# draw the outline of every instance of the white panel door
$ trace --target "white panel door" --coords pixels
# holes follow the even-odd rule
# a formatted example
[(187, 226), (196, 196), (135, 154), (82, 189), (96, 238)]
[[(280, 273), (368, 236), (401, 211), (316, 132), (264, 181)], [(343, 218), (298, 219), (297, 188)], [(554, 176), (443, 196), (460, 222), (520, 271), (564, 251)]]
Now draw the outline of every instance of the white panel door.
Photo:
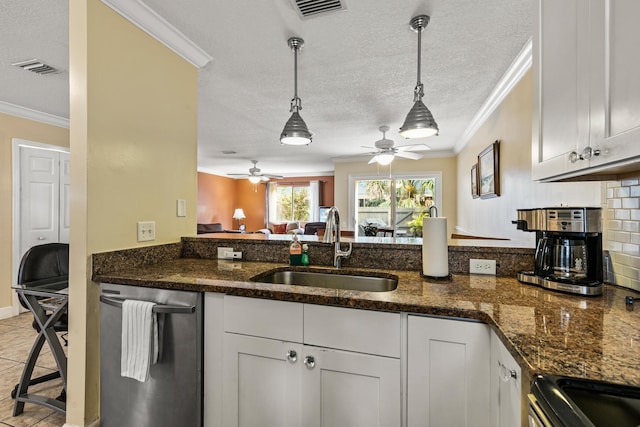
[(20, 257), (26, 250), (35, 245), (59, 241), (59, 211), (60, 199), (59, 182), (60, 176), (58, 152), (27, 147), (20, 147), (20, 172), (21, 176), (20, 193), (20, 210), (21, 238)]
[[(342, 351), (304, 345), (302, 373), (302, 427), (334, 427), (338, 426), (361, 427), (374, 427), (401, 426), (400, 359)], [(307, 357), (314, 358), (311, 362)]]
[[(300, 357), (302, 345), (276, 340), (252, 337), (225, 332), (223, 350), (223, 427), (300, 427), (300, 374), (301, 362)], [(296, 357), (288, 357), (290, 351), (296, 352)]]
[(489, 391), (490, 335), (488, 326), (481, 323), (427, 317), (409, 316), (408, 327), (408, 427), (489, 427)]
[(60, 197), (59, 208), (59, 242), (64, 243), (69, 243), (70, 217), (69, 210), (70, 212), (70, 157), (69, 153), (61, 152), (59, 153), (60, 161), (60, 168), (59, 193)]

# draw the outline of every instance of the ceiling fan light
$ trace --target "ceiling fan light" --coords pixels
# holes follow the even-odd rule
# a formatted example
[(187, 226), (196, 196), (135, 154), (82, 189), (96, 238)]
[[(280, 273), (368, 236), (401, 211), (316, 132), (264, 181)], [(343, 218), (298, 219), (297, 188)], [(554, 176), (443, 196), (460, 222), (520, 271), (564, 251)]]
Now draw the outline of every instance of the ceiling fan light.
[(294, 111), (285, 125), (280, 137), (281, 143), (287, 145), (309, 145), (312, 141), (312, 133), (309, 131), (305, 122), (297, 111)]
[(393, 153), (381, 153), (376, 156), (376, 160), (378, 164), (385, 166), (390, 164), (393, 160), (395, 156), (394, 155)]
[(403, 137), (408, 139), (413, 138), (422, 138), (437, 135), (439, 131), (438, 126), (434, 119), (432, 114), (422, 101), (417, 100), (407, 115), (399, 133)]
[(248, 177), (248, 179), (252, 184), (256, 184), (261, 182), (261, 177), (259, 176), (252, 176)]

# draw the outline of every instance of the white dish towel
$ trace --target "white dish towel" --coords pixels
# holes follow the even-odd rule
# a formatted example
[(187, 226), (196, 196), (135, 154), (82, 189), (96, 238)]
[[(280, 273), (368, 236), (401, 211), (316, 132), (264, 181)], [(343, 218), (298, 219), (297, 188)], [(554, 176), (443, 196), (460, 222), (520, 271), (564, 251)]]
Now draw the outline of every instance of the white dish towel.
[(122, 307), (122, 322), (121, 375), (144, 383), (149, 377), (150, 366), (158, 361), (158, 337), (157, 316), (153, 311), (155, 303), (146, 301), (134, 300), (124, 300)]

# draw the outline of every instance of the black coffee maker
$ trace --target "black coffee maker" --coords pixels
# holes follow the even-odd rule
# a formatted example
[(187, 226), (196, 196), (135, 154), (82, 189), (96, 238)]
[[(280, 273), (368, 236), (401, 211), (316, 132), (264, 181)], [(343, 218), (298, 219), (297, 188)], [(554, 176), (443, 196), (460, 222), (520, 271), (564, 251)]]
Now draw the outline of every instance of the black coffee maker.
[(534, 271), (522, 271), (517, 274), (518, 281), (560, 291), (583, 295), (602, 295), (603, 279), (601, 209), (586, 207), (556, 207), (558, 208), (518, 209), (517, 228), (524, 231), (536, 232), (536, 247), (534, 263)]

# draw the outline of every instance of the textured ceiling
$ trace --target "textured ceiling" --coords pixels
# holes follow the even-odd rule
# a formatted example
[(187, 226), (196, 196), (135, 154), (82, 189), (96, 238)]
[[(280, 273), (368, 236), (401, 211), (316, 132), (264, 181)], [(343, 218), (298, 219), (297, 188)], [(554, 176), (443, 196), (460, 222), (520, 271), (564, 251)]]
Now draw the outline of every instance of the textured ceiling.
[[(377, 129), (381, 125), (390, 125), (391, 131), (386, 135), (398, 144), (423, 142), (432, 148), (431, 156), (451, 151), (474, 116), (532, 34), (533, 0), (345, 0), (347, 10), (303, 20), (296, 13), (290, 0), (237, 1), (229, 0), (146, 0), (145, 3), (210, 55), (214, 59), (199, 72), (199, 170), (219, 174), (248, 172), (251, 159), (257, 159), (263, 172), (291, 175), (316, 174), (334, 171), (332, 159), (363, 155), (381, 136)], [(69, 105), (68, 80), (67, 1), (4, 0), (0, 23), (0, 101), (6, 102), (68, 118)], [(416, 79), (417, 34), (409, 29), (408, 22), (416, 14), (429, 14), (432, 20), (422, 35), (422, 80), (425, 86), (424, 102), (432, 112), (440, 128), (440, 136), (419, 140), (405, 141), (396, 133), (412, 103), (412, 94)], [(301, 114), (314, 135), (311, 146), (293, 147), (279, 145), (278, 137), (289, 116), (289, 102), (293, 94), (293, 53), (286, 44), (290, 36), (301, 36), (306, 43), (299, 55), (299, 93), (303, 107)], [(14, 61), (37, 58), (65, 71), (56, 75), (36, 76), (11, 66)], [(222, 154), (230, 149), (236, 154)]]

